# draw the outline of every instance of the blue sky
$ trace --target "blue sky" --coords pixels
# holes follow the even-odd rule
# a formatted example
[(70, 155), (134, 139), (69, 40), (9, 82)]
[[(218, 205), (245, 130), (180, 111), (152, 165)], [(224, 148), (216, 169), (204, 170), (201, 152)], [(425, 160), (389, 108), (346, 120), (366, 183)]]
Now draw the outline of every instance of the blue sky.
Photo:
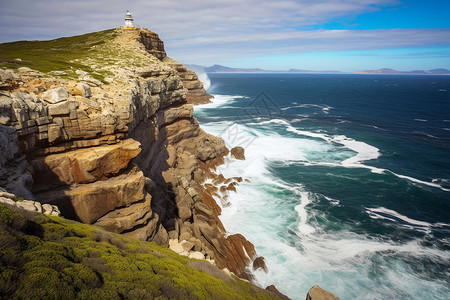
[(220, 64), (232, 67), (254, 67), (277, 70), (293, 68), (297, 69), (355, 71), (368, 69), (389, 68), (405, 70), (443, 68), (450, 69), (450, 0), (281, 0), (277, 1), (245, 0), (216, 1), (212, 0), (160, 0), (156, 1), (142, 0), (127, 1), (119, 0), (80, 0), (76, 1), (60, 0), (0, 0), (0, 42), (20, 40), (48, 39), (102, 30), (121, 26), (127, 8), (133, 14), (136, 24), (157, 32), (164, 41), (169, 56), (183, 63), (206, 65)]

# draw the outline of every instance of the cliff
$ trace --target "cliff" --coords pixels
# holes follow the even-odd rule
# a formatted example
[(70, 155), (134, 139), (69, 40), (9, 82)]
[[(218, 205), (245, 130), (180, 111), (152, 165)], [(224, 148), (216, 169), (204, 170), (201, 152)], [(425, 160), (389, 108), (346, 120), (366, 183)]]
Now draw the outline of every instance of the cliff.
[[(203, 131), (193, 116), (192, 103), (205, 103), (211, 98), (193, 72), (166, 56), (163, 43), (156, 33), (143, 29), (119, 29), (44, 42), (20, 42), (1, 45), (0, 83), (0, 186), (19, 197), (57, 206), (64, 217), (94, 225), (144, 241), (153, 241), (160, 245), (168, 246), (185, 255), (208, 260), (222, 269), (226, 268), (242, 278), (251, 279), (246, 267), (257, 257), (253, 245), (240, 234), (227, 236), (219, 217), (221, 210), (211, 195), (232, 190), (242, 178), (225, 178), (214, 173), (215, 168), (229, 152), (222, 140)], [(207, 178), (212, 178), (216, 186), (204, 184)]]

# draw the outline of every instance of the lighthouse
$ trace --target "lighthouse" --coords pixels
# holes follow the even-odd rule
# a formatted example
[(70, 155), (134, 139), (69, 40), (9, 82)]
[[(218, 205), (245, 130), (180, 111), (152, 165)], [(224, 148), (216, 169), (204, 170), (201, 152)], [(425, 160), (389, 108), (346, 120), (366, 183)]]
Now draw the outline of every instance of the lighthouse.
[(130, 12), (129, 11), (128, 9), (125, 17), (125, 26), (128, 27), (134, 27), (133, 20), (133, 18)]

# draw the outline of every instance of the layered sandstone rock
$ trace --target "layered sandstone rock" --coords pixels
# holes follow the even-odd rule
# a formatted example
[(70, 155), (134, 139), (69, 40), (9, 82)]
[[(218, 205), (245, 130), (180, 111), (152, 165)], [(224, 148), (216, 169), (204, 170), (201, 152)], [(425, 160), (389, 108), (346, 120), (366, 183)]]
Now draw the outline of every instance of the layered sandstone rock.
[(178, 75), (182, 78), (183, 82), (183, 86), (188, 90), (187, 99), (187, 103), (195, 105), (210, 103), (213, 96), (207, 93), (204, 88), (196, 73), (188, 69), (183, 65), (174, 61), (171, 64), (174, 69), (178, 72)]
[(139, 42), (140, 42), (144, 45), (146, 50), (151, 54), (155, 56), (159, 59), (161, 60), (165, 58), (166, 57), (166, 53), (164, 48), (164, 44), (157, 34), (148, 30), (139, 28)]
[[(108, 230), (165, 245), (171, 240), (179, 242), (188, 255), (197, 258), (204, 258), (244, 278), (250, 279), (247, 267), (257, 256), (252, 244), (239, 234), (227, 236), (226, 231), (218, 217), (222, 211), (213, 198), (214, 194), (225, 199), (227, 193), (235, 191), (235, 187), (241, 179), (236, 178), (228, 179), (213, 172), (215, 168), (229, 152), (222, 139), (203, 132), (193, 115), (192, 103), (202, 103), (210, 99), (196, 75), (180, 64), (166, 57), (163, 44), (155, 33), (138, 29), (128, 30), (122, 29), (117, 31), (114, 39), (94, 47), (91, 56), (79, 63), (111, 75), (102, 81), (95, 79), (93, 74), (81, 69), (75, 70), (76, 78), (66, 79), (54, 77), (64, 74), (52, 72), (45, 74), (26, 69), (19, 73), (8, 70), (0, 70), (0, 186), (20, 197), (37, 200), (44, 205), (57, 205), (63, 216), (104, 227)], [(204, 184), (206, 180), (216, 182), (217, 186)]]

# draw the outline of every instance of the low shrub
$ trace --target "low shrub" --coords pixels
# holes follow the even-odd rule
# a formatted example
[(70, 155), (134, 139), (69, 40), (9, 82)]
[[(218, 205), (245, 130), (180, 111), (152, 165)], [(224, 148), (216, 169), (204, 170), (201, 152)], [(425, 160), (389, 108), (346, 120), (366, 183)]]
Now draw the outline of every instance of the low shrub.
[[(25, 216), (10, 210), (0, 204), (0, 298), (28, 299), (174, 299), (269, 299), (275, 296), (249, 283), (230, 277), (207, 262), (190, 260), (180, 256), (166, 248), (159, 247), (153, 243), (138, 241), (105, 231), (101, 229), (56, 217), (47, 217)], [(43, 230), (42, 236), (25, 233), (31, 221)]]

